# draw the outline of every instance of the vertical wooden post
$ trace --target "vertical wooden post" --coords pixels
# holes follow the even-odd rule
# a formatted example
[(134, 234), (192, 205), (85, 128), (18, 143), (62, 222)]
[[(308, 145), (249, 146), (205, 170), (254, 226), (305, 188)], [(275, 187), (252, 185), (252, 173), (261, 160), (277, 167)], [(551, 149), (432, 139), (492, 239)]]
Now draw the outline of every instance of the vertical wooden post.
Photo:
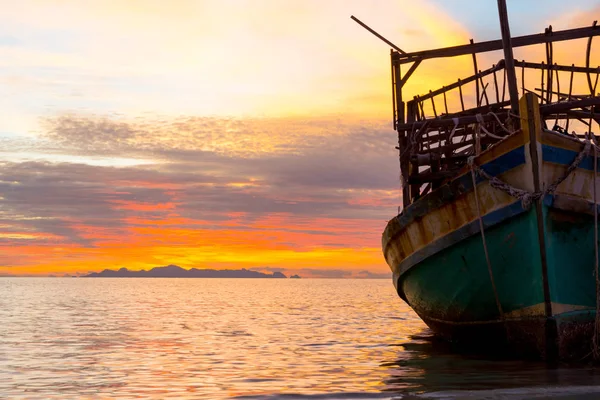
[[(476, 89), (476, 107), (480, 107), (480, 92), (479, 79), (475, 79)], [(472, 53), (472, 56), (474, 68), (474, 74), (476, 75), (478, 74), (478, 70), (476, 53)], [(470, 39), (470, 44), (474, 43), (474, 39)]]
[(542, 105), (544, 102), (544, 94), (545, 84), (544, 75), (545, 77), (544, 65), (545, 65), (543, 61), (542, 60), (542, 65), (540, 70), (541, 78), (540, 85), (541, 93), (540, 98)]
[[(540, 192), (542, 189), (542, 167), (541, 138), (542, 124), (540, 114), (538, 98), (532, 93), (527, 93), (520, 99), (520, 121), (524, 136), (529, 139), (529, 143), (533, 178), (533, 188), (534, 192)], [(545, 332), (546, 341), (545, 346), (546, 360), (552, 360), (558, 356), (557, 337), (558, 337), (556, 324), (553, 318), (552, 303), (549, 282), (547, 256), (545, 238), (545, 227), (543, 211), (543, 198), (539, 198), (533, 205), (536, 214), (538, 241), (540, 256), (545, 312), (546, 319)]]
[(498, 0), (498, 6), (504, 53), (508, 82), (509, 93), (511, 104), (511, 109), (516, 114), (519, 110), (519, 103), (518, 94), (515, 71), (514, 61), (512, 47), (508, 18), (506, 3), (506, 0)]
[(394, 103), (393, 105), (395, 112), (395, 120), (400, 123), (405, 123), (405, 114), (403, 98), (402, 93), (402, 84), (400, 64), (398, 61), (398, 53), (392, 50), (391, 53), (392, 75), (393, 87), (393, 99)]
[(444, 104), (445, 113), (447, 116), (448, 112), (449, 114), (448, 109), (446, 94), (446, 91), (444, 90), (443, 94)]
[[(404, 124), (405, 122), (405, 105), (402, 99), (402, 83), (400, 65), (397, 61), (398, 52), (391, 51), (391, 57), (393, 86), (393, 97), (395, 113), (395, 128), (397, 123)], [(406, 150), (408, 145), (408, 136), (406, 131), (397, 130), (398, 136), (398, 141), (400, 169), (402, 180), (402, 196), (403, 208), (406, 208), (410, 203), (410, 195), (408, 181), (408, 166), (406, 160), (408, 160), (409, 155)]]
[(392, 58), (395, 80), (395, 94), (397, 119), (401, 123), (405, 123), (405, 114), (403, 98), (402, 94), (401, 71), (399, 62), (397, 62), (397, 57), (398, 53), (392, 53), (394, 54)]
[[(404, 181), (403, 194), (404, 205), (405, 207), (411, 204), (413, 195), (411, 192), (411, 187), (408, 182), (410, 174), (410, 152), (405, 151), (403, 158), (401, 161), (401, 168)], [(416, 100), (412, 100), (407, 103), (406, 118), (406, 123), (411, 123), (415, 122), (417, 113), (417, 107)], [(406, 138), (407, 146), (410, 139), (407, 132)]]
[(462, 87), (460, 79), (458, 79), (458, 81), (459, 87), (458, 85), (460, 99), (461, 105), (461, 110), (464, 111), (465, 111), (464, 101), (463, 96)]
[[(546, 52), (548, 69), (547, 70), (547, 86), (546, 99), (546, 103), (551, 103), (553, 94), (552, 95), (553, 87), (553, 71), (552, 67), (553, 63), (553, 47), (552, 42), (546, 42)], [(549, 28), (546, 28), (545, 35), (552, 35), (552, 27), (550, 24)], [(542, 91), (542, 96), (544, 95)]]
[(394, 130), (396, 130), (398, 121), (397, 117), (396, 102), (396, 79), (395, 72), (394, 57), (394, 53), (393, 49), (390, 51), (391, 67), (392, 92), (393, 117), (393, 126)]
[(495, 92), (496, 99), (496, 103), (500, 103), (499, 95), (499, 91), (496, 72), (495, 70), (493, 73)]

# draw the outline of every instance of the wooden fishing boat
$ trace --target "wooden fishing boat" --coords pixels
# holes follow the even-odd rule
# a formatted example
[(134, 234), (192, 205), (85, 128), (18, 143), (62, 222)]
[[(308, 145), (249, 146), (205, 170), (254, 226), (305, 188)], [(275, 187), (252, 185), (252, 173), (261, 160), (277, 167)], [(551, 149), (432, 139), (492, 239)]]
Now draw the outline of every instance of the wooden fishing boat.
[[(403, 205), (401, 212), (389, 221), (382, 237), (383, 254), (393, 273), (393, 282), (400, 298), (410, 305), (429, 327), (440, 336), (463, 344), (508, 348), (522, 355), (532, 355), (546, 359), (580, 359), (590, 355), (598, 356), (598, 259), (598, 207), (600, 192), (596, 139), (591, 128), (600, 121), (600, 97), (595, 95), (599, 69), (589, 67), (592, 38), (600, 34), (596, 26), (553, 32), (550, 27), (545, 33), (511, 38), (504, 0), (498, 0), (502, 40), (410, 53), (406, 53), (385, 39), (394, 49), (391, 53), (395, 129), (398, 133)], [(402, 88), (421, 62), (427, 59), (472, 54), (476, 74), (403, 103)], [(553, 64), (552, 42), (588, 37), (586, 67)], [(547, 57), (546, 63), (514, 61), (512, 47), (545, 44)], [(477, 70), (476, 53), (504, 49), (504, 59), (485, 71)], [(590, 94), (573, 94), (574, 74), (585, 74)], [(466, 93), (475, 88), (474, 105), (469, 109)], [(452, 96), (461, 109), (450, 111), (447, 99)], [(399, 66), (408, 63), (413, 64), (402, 77)], [(528, 90), (534, 73), (536, 84)]]

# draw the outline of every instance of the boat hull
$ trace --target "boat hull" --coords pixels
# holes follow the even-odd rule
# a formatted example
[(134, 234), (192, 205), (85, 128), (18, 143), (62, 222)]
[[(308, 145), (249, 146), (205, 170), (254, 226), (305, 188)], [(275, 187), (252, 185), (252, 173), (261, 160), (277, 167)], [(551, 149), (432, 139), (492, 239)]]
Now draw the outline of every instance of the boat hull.
[[(519, 354), (547, 359), (581, 359), (591, 353), (596, 307), (594, 211), (594, 159), (587, 155), (580, 164), (555, 190), (529, 205), (490, 185), (488, 181), (478, 176), (474, 187), (470, 170), (466, 169), (464, 173), (411, 205), (388, 224), (382, 238), (383, 251), (393, 274), (393, 280), (399, 294), (436, 333), (449, 340), (492, 350), (499, 347), (508, 347)], [(490, 175), (498, 177), (512, 186), (532, 192), (536, 189), (535, 172), (543, 188), (557, 180), (583, 148), (583, 144), (563, 136), (539, 131), (533, 133), (525, 131), (515, 134), (477, 157), (476, 163)], [(480, 228), (483, 224), (484, 238)]]
[[(590, 353), (595, 313), (595, 282), (593, 278), (594, 253), (593, 240), (593, 220), (591, 216), (566, 212), (544, 204), (544, 212), (547, 228), (546, 235), (548, 246), (548, 273), (550, 285), (552, 316), (546, 317), (540, 252), (538, 243), (536, 214), (534, 210), (525, 211), (486, 229), (486, 240), (496, 288), (503, 315), (497, 307), (484, 253), (481, 235), (473, 235), (441, 251), (410, 268), (396, 284), (401, 295), (430, 327), (446, 339), (480, 348), (489, 347), (491, 351), (507, 347), (520, 354), (543, 358), (580, 359)], [(548, 336), (556, 336), (556, 347), (545, 341)], [(551, 358), (547, 352), (555, 353)]]
[[(595, 315), (595, 310), (584, 310), (565, 313), (548, 318), (544, 317), (514, 318), (503, 321), (475, 321), (469, 324), (464, 324), (428, 318), (424, 315), (420, 315), (424, 322), (439, 336), (447, 340), (458, 344), (469, 350), (474, 350), (486, 353), (509, 355), (534, 359), (573, 361), (583, 361), (589, 358), (592, 352), (592, 346), (591, 339), (594, 333)], [(556, 339), (547, 340), (552, 337)]]

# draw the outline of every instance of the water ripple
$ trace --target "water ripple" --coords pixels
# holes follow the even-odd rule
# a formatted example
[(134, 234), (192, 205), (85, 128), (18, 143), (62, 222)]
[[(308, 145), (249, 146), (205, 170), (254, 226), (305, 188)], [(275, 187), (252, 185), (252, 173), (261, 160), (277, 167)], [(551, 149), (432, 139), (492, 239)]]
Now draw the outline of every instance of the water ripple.
[(465, 388), (503, 395), (533, 387), (554, 395), (550, 388), (588, 388), (599, 383), (596, 370), (582, 367), (576, 369), (548, 368), (543, 364), (501, 360), (488, 360), (453, 354), (445, 345), (433, 340), (430, 332), (417, 317), (397, 296), (391, 283), (382, 280), (88, 279), (34, 279), (0, 278), (0, 392), (0, 397), (14, 399), (144, 398), (213, 399), (238, 398), (251, 399), (403, 399), (442, 396), (437, 398), (471, 398)]

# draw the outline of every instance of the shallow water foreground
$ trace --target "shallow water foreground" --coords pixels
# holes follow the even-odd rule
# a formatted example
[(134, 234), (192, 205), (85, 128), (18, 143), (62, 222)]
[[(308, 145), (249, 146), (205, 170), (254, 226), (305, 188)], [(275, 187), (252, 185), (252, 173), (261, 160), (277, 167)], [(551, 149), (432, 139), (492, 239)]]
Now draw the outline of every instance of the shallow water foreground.
[(0, 278), (0, 398), (55, 399), (78, 398), (201, 398), (318, 399), (491, 398), (600, 398), (600, 371), (586, 366), (550, 368), (543, 363), (494, 359), (453, 353), (446, 344), (433, 339), (429, 330), (395, 294), (392, 282), (385, 280), (176, 279)]

